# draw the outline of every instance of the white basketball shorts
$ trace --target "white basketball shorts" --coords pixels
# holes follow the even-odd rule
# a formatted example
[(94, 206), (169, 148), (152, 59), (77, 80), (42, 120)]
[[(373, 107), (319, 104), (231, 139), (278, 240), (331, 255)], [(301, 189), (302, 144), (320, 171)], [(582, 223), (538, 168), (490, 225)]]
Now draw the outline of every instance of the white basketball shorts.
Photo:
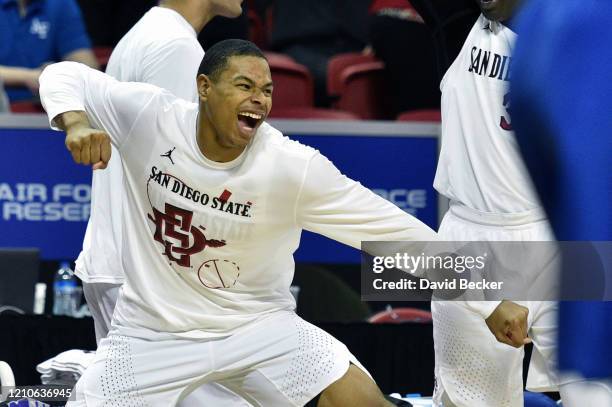
[(343, 344), (324, 331), (298, 317), (294, 312), (280, 311), (261, 318), (238, 329), (230, 337), (196, 340), (176, 337), (148, 336), (144, 331), (142, 337), (117, 335), (114, 330), (101, 342), (94, 362), (77, 384), (75, 390), (76, 400), (68, 403), (67, 407), (115, 407), (174, 406), (193, 390), (206, 383), (216, 383), (232, 391), (254, 406), (302, 406), (344, 375), (352, 363), (367, 372)]

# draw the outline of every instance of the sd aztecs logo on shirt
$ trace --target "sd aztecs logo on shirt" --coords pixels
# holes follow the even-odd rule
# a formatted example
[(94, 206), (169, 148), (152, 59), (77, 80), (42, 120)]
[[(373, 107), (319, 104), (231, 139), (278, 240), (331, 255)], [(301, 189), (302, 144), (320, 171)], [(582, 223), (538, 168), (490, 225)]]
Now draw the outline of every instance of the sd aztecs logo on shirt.
[(149, 213), (148, 218), (155, 223), (156, 228), (154, 235), (154, 239), (164, 245), (164, 254), (169, 260), (174, 262), (183, 267), (191, 267), (191, 255), (196, 254), (202, 251), (207, 247), (218, 247), (225, 246), (226, 242), (223, 240), (207, 239), (204, 233), (205, 229), (202, 225), (196, 226), (192, 225), (193, 212), (180, 208), (166, 202), (164, 213), (153, 207), (153, 216)]
[[(206, 252), (212, 249), (226, 246), (226, 240), (208, 236), (206, 226), (197, 221), (194, 211), (186, 208), (193, 208), (193, 204), (206, 206), (212, 199), (207, 195), (187, 186), (178, 178), (170, 174), (159, 171), (153, 166), (152, 173), (147, 184), (147, 193), (151, 207), (151, 212), (147, 213), (153, 235), (154, 240), (162, 245), (163, 249), (162, 253), (169, 260), (171, 265), (194, 270), (201, 284), (209, 288), (229, 288), (235, 285), (240, 274), (240, 268), (235, 262), (215, 256), (206, 256)], [(226, 206), (232, 193), (225, 189), (218, 197), (212, 198)], [(244, 204), (241, 212), (248, 216), (248, 210)], [(237, 216), (241, 215), (238, 210)]]

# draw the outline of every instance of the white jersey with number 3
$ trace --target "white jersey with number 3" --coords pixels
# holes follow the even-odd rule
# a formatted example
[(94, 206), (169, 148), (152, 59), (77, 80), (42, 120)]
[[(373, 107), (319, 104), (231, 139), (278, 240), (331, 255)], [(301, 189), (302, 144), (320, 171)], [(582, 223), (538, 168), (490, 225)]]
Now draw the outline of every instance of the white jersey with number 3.
[(528, 211), (540, 206), (516, 143), (509, 113), (510, 101), (508, 90), (512, 50), (517, 36), (511, 29), (499, 23), (490, 21), (481, 15), (469, 34), (459, 55), (445, 75), (441, 83), (442, 99), (442, 146), (434, 186), (439, 192), (453, 201), (482, 212), (513, 213)]
[[(554, 239), (520, 154), (512, 128), (510, 97), (508, 92), (513, 49), (517, 36), (509, 27), (497, 22), (491, 22), (481, 15), (471, 30), (460, 53), (442, 80), (442, 146), (434, 186), (442, 194), (451, 199), (451, 208), (442, 221), (439, 232), (441, 239), (455, 241), (538, 241)], [(434, 339), (436, 355), (434, 405), (448, 404), (475, 407), (523, 407), (522, 351), (497, 343), (482, 320), (489, 317), (498, 305), (498, 301), (482, 301), (450, 302), (432, 301), (432, 314), (434, 321)], [(535, 345), (529, 373), (528, 388), (537, 391), (550, 391), (555, 388), (553, 372), (555, 304), (550, 302), (522, 302), (529, 310), (528, 326)], [(542, 253), (534, 254), (534, 247), (527, 244), (522, 247), (523, 266), (514, 258), (498, 264), (513, 264), (510, 268), (500, 267), (488, 269), (493, 281), (504, 281), (504, 285), (523, 284), (526, 292), (540, 284), (533, 292), (544, 293), (552, 280), (545, 267), (534, 267), (533, 258), (541, 258)], [(486, 366), (486, 369), (473, 369), (474, 366)]]

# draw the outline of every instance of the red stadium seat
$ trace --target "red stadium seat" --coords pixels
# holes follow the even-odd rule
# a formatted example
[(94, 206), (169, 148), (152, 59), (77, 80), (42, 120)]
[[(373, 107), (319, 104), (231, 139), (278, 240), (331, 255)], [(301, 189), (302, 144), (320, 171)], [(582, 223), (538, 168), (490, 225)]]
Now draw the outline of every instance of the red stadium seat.
[(352, 112), (364, 119), (375, 120), (386, 120), (391, 119), (390, 98), (386, 93), (386, 80), (384, 72), (384, 64), (377, 61), (357, 64), (347, 67), (343, 70), (340, 76), (339, 93), (339, 98), (334, 104), (335, 108)]
[(417, 110), (404, 112), (399, 114), (396, 120), (398, 121), (411, 122), (441, 122), (441, 113), (439, 110), (429, 109), (423, 109), (421, 110)]
[(300, 107), (278, 108), (274, 106), (270, 114), (270, 118), (293, 119), (310, 119), (333, 120), (359, 120), (359, 117), (350, 112), (331, 109), (327, 109), (308, 107)]
[(361, 53), (356, 53), (352, 52), (350, 53), (344, 53), (333, 56), (328, 62), (327, 75), (327, 87), (328, 95), (334, 97), (338, 97), (341, 89), (341, 73), (349, 66), (358, 64), (378, 61), (377, 58), (372, 55), (365, 55)]
[(407, 308), (401, 308), (389, 309), (379, 312), (368, 319), (368, 322), (373, 323), (402, 323), (407, 322), (430, 323), (432, 320), (431, 312), (419, 309), (405, 307)]
[(100, 67), (100, 70), (104, 71), (107, 65), (111, 55), (113, 48), (111, 47), (94, 47), (93, 52), (95, 56)]
[(274, 92), (273, 99), (274, 105), (280, 108), (295, 107), (312, 107), (314, 98), (314, 88), (312, 76), (306, 67), (296, 62), (288, 56), (282, 54), (266, 52), (266, 56), (269, 63), (274, 84)]
[(10, 109), (11, 113), (43, 113), (45, 112), (43, 108), (40, 103), (37, 103), (29, 101), (22, 101), (20, 102), (16, 102), (10, 103)]
[(371, 54), (365, 55), (361, 53), (343, 53), (330, 58), (328, 65), (327, 86), (329, 96), (336, 101), (332, 105), (338, 109), (352, 112), (364, 119), (392, 119), (390, 107), (390, 98), (387, 94), (387, 87), (383, 62)]

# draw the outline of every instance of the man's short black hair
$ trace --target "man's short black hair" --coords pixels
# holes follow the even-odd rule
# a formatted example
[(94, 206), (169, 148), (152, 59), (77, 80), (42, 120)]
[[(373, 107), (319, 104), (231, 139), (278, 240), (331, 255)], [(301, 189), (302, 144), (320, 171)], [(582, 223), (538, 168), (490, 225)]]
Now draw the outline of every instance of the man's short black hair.
[(226, 66), (229, 58), (235, 56), (254, 56), (267, 60), (262, 51), (253, 43), (249, 41), (238, 39), (227, 39), (217, 43), (207, 50), (198, 70), (198, 75), (203, 74), (209, 77), (211, 80), (216, 81), (223, 70)]

